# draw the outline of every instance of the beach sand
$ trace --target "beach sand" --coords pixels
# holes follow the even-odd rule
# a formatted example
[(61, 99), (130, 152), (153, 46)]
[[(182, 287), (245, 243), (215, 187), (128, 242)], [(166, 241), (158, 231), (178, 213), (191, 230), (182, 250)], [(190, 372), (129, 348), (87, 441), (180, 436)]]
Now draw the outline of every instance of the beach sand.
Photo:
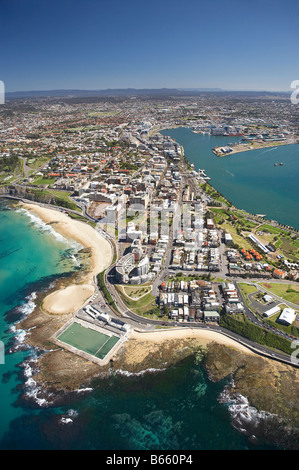
[(22, 203), (23, 208), (38, 215), (44, 222), (50, 224), (59, 233), (67, 239), (75, 240), (85, 248), (91, 249), (91, 265), (89, 271), (84, 272), (80, 283), (65, 288), (54, 292), (48, 295), (43, 302), (43, 309), (47, 312), (53, 314), (62, 314), (73, 313), (84, 305), (87, 299), (91, 297), (95, 291), (95, 287), (94, 280), (96, 275), (108, 267), (112, 261), (113, 255), (113, 250), (109, 242), (105, 239), (92, 227), (83, 222), (71, 218), (66, 214), (56, 210), (42, 207), (35, 204), (27, 204)]
[[(129, 343), (135, 343), (135, 348), (137, 344), (145, 346), (144, 353), (146, 355), (150, 353), (151, 347), (153, 348), (164, 342), (174, 340), (178, 341), (183, 339), (196, 340), (201, 346), (206, 347), (209, 343), (214, 342), (228, 346), (247, 354), (256, 354), (248, 348), (239, 343), (239, 342), (229, 338), (220, 333), (213, 331), (193, 328), (166, 329), (156, 330), (152, 332), (139, 332), (135, 331), (130, 335)], [(140, 361), (140, 349), (137, 353), (137, 347), (136, 350), (138, 357), (134, 358), (134, 346), (130, 352), (130, 358), (132, 362), (136, 361)]]

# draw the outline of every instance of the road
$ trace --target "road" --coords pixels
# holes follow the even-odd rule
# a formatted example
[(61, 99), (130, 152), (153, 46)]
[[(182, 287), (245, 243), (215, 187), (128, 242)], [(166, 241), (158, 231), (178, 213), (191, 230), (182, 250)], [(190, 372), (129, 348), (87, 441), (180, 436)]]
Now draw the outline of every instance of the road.
[[(266, 288), (265, 285), (261, 286), (255, 282), (254, 285), (259, 291), (264, 292), (266, 291), (269, 295), (280, 303), (282, 303), (282, 302), (288, 306), (294, 309), (298, 309), (298, 304), (296, 304), (286, 300), (282, 300), (279, 296), (275, 294), (269, 289)], [(272, 283), (272, 280), (271, 281)]]

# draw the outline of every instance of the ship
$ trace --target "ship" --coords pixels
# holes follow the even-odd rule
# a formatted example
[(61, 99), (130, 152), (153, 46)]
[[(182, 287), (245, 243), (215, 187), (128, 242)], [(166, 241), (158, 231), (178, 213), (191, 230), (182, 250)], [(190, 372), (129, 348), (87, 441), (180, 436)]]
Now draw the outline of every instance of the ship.
[(275, 163), (274, 166), (280, 166), (284, 165), (284, 163)]

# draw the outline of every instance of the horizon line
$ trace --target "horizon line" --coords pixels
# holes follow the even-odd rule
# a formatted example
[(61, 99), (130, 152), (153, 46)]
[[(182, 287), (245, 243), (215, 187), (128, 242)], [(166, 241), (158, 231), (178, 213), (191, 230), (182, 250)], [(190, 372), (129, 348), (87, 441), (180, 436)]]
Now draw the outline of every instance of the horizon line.
[(31, 93), (54, 92), (81, 92), (89, 92), (120, 91), (144, 91), (142, 90), (157, 91), (163, 90), (170, 91), (194, 91), (192, 92), (201, 91), (207, 91), (230, 92), (256, 92), (279, 93), (287, 93), (292, 91), (290, 90), (283, 90), (279, 89), (271, 90), (262, 88), (260, 89), (243, 88), (241, 89), (230, 88), (210, 87), (170, 87), (172, 88), (164, 87), (152, 87), (154, 88), (144, 87), (139, 88), (133, 87), (115, 87), (113, 88), (69, 88), (35, 89), (6, 91), (6, 95), (14, 93)]

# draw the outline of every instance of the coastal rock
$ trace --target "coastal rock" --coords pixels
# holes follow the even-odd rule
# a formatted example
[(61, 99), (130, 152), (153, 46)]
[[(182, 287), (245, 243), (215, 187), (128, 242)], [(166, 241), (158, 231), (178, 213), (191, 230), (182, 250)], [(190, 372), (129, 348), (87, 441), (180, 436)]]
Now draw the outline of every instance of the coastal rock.
[(226, 387), (221, 399), (223, 402), (231, 404), (233, 424), (248, 434), (266, 436), (284, 447), (293, 449), (298, 448), (299, 428), (299, 404), (298, 400), (299, 380), (299, 370), (294, 367), (261, 357), (243, 354), (238, 351), (216, 343), (209, 343), (203, 363), (211, 380), (218, 381), (230, 376), (231, 381)]
[(143, 371), (155, 369), (157, 370), (166, 368), (190, 356), (198, 355), (201, 350), (200, 341), (196, 339), (185, 337), (187, 338), (172, 340), (170, 339), (161, 343), (155, 343), (151, 341), (144, 341), (132, 339), (120, 350), (114, 360), (114, 370), (124, 370), (131, 373), (139, 373)]
[(59, 349), (46, 353), (39, 361), (39, 371), (34, 378), (36, 382), (41, 383), (46, 390), (53, 393), (66, 392), (76, 391), (80, 387), (89, 385), (90, 381), (97, 376), (100, 372), (104, 375), (105, 371), (108, 375), (109, 366), (103, 367), (99, 371), (99, 366), (67, 351)]
[[(43, 398), (39, 393), (48, 394), (59, 401), (65, 393), (72, 393), (84, 386), (92, 386), (95, 379), (110, 377), (111, 373), (139, 374), (166, 369), (190, 357), (204, 366), (210, 379), (216, 382), (227, 378), (232, 380), (226, 387), (225, 394), (227, 403), (235, 402), (233, 425), (239, 425), (251, 435), (257, 436), (262, 428), (269, 437), (275, 428), (275, 440), (279, 441), (284, 436), (283, 446), (294, 448), (299, 426), (299, 405), (298, 401), (299, 379), (299, 372), (296, 368), (237, 349), (225, 344), (214, 342), (203, 343), (200, 338), (189, 336), (157, 342), (145, 338), (131, 339), (122, 347), (113, 359), (113, 366), (109, 365), (102, 367), (73, 354), (54, 345), (49, 338), (73, 315), (68, 314), (50, 315), (37, 306), (34, 310), (19, 326), (27, 332), (26, 343), (44, 352), (38, 358), (34, 380), (39, 391), (38, 399)], [(239, 397), (249, 402), (239, 404)], [(248, 414), (255, 417), (255, 420), (245, 418)]]

